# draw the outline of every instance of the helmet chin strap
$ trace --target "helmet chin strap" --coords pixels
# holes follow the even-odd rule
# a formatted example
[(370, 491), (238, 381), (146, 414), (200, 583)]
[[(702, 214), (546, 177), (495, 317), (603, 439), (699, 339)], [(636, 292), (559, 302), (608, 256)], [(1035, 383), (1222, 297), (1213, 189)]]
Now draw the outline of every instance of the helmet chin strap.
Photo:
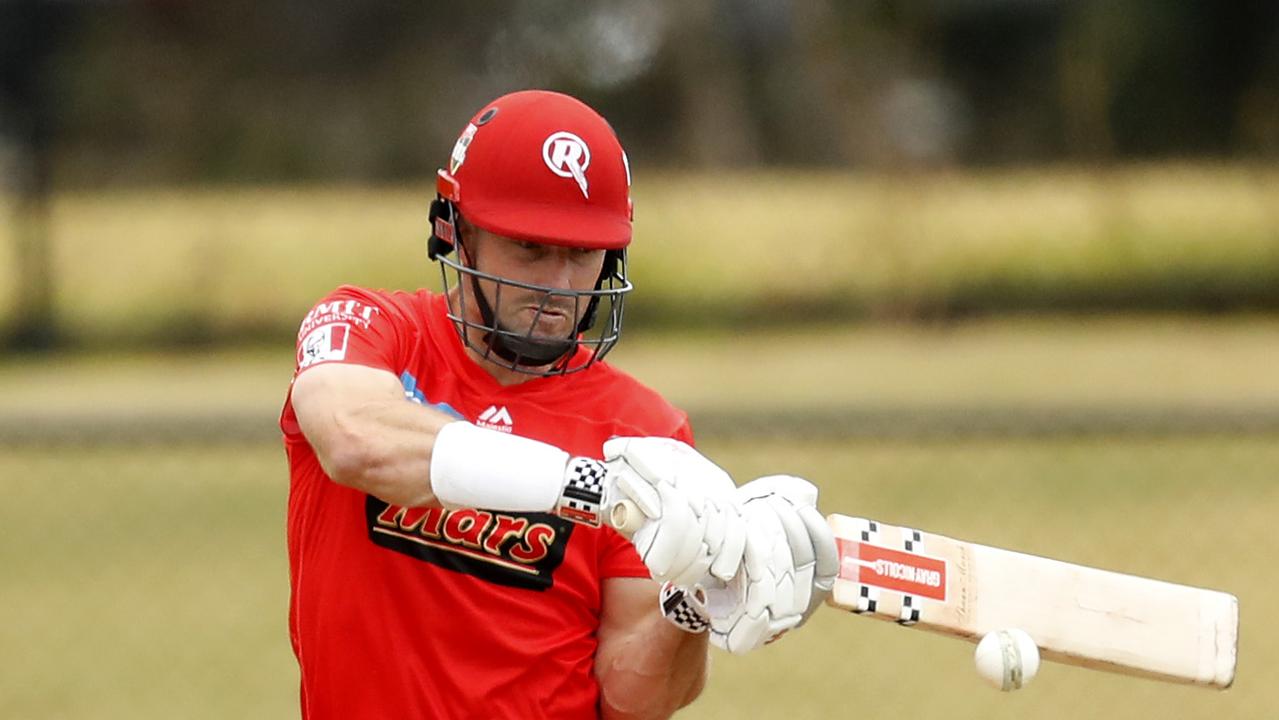
[(541, 367), (553, 364), (577, 347), (577, 342), (571, 339), (537, 338), (516, 335), (498, 326), (496, 332), (485, 333), (485, 341), (496, 355), (509, 362), (524, 366)]

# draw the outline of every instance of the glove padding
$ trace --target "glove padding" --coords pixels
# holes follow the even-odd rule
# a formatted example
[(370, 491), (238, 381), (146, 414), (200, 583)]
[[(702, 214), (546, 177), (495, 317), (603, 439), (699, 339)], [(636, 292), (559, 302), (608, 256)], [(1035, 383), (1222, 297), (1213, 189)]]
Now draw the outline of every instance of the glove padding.
[(817, 508), (818, 488), (802, 478), (786, 475), (773, 475), (759, 478), (742, 486), (737, 492), (745, 507), (765, 502), (773, 509), (784, 530), (793, 561), (795, 573), (794, 592), (790, 604), (782, 608), (782, 612), (798, 612), (802, 615), (801, 626), (830, 594), (839, 570), (839, 558), (835, 538), (825, 518)]
[(727, 473), (685, 443), (670, 438), (650, 437), (625, 437), (608, 440), (603, 447), (607, 477), (609, 506), (621, 499), (630, 499), (648, 519), (630, 538), (655, 580), (689, 588), (716, 580), (727, 581), (738, 574), (746, 541), (746, 523), (733, 481)]
[(727, 584), (706, 588), (706, 607), (711, 620), (711, 642), (722, 649), (741, 654), (771, 642), (790, 629), (802, 625), (830, 593), (838, 572), (838, 556), (833, 534), (816, 506), (817, 488), (804, 480), (791, 476), (769, 476), (751, 482), (738, 489), (749, 528), (742, 571)]

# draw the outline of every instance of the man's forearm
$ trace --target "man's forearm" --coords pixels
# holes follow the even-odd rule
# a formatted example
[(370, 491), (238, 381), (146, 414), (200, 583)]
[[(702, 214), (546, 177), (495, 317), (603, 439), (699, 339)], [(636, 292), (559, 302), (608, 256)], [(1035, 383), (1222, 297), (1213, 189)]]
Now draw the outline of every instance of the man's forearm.
[(402, 401), (374, 401), (352, 408), (346, 408), (334, 413), (322, 432), (309, 432), (308, 436), (326, 473), (336, 482), (353, 487), (395, 504), (409, 506), (436, 504), (428, 481), (430, 461), (435, 435), (440, 426), (453, 419), (431, 410)]
[(291, 390), (291, 400), (299, 425), (328, 476), (335, 481), (400, 506), (480, 507), (523, 512), (547, 512), (553, 510), (570, 480), (582, 480), (580, 475), (570, 475), (572, 458), (566, 452), (547, 443), (479, 428), (435, 409), (405, 400), (400, 382), (390, 373), (372, 368), (333, 365), (317, 367), (297, 377)]
[(707, 678), (709, 666), (707, 633), (692, 634), (679, 629), (655, 611), (620, 644), (600, 653), (596, 672), (601, 688), (601, 715), (606, 720), (654, 720), (668, 717), (678, 709), (690, 703), (701, 693)]

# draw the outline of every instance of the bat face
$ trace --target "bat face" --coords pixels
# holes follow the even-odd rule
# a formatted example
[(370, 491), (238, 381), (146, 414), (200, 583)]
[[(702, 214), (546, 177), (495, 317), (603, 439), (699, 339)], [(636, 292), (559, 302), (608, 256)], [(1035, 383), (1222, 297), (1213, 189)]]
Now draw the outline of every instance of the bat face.
[(1030, 634), (1047, 660), (1166, 681), (1226, 688), (1234, 681), (1238, 624), (1237, 599), (1227, 594), (1081, 566), (848, 516), (831, 515), (828, 519), (836, 537), (840, 556), (840, 570), (829, 604), (852, 612), (933, 632), (975, 641), (990, 631), (1017, 627)]
[[(894, 537), (890, 540), (881, 534), (882, 525), (874, 521), (862, 520), (852, 537), (837, 536), (840, 565), (838, 588), (857, 591), (851, 605), (845, 607), (859, 613), (888, 614), (902, 624), (912, 624), (919, 621), (925, 599), (945, 606), (949, 595), (947, 586), (950, 579), (950, 563), (944, 558), (923, 554), (922, 533), (910, 529), (890, 527)], [(896, 613), (887, 613), (889, 604), (895, 609)]]

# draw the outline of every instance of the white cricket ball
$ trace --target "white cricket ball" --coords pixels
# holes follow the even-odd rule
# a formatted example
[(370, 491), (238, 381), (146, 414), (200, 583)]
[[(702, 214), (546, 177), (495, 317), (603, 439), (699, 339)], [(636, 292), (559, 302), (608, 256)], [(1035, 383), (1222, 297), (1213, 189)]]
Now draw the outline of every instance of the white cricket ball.
[(976, 647), (975, 660), (979, 674), (992, 686), (1003, 691), (1017, 690), (1027, 684), (1036, 676), (1041, 659), (1036, 644), (1026, 632), (1014, 628), (994, 631), (985, 635)]

